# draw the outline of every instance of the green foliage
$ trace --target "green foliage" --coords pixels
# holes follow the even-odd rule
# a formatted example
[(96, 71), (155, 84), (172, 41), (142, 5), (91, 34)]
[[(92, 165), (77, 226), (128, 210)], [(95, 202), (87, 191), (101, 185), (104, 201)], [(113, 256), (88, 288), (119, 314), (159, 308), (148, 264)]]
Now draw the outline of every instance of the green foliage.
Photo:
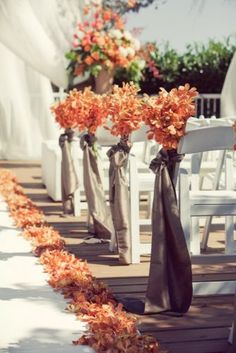
[(223, 84), (226, 73), (233, 55), (236, 50), (236, 45), (230, 43), (230, 39), (227, 39), (223, 42), (211, 40), (205, 45), (198, 43), (187, 45), (186, 50), (183, 54), (179, 54), (167, 44), (162, 51), (157, 48), (154, 52), (151, 53), (151, 57), (160, 73), (160, 78), (154, 78), (148, 68), (146, 67), (144, 78), (140, 84), (143, 92), (152, 93), (156, 93), (161, 86), (168, 90), (179, 85), (184, 84), (188, 82), (191, 86), (195, 86), (200, 93), (220, 93), (222, 89)]
[(127, 68), (120, 68), (116, 69), (115, 76), (115, 83), (121, 85), (123, 81), (124, 82), (128, 82), (132, 81), (137, 84), (139, 85), (139, 82), (144, 78), (143, 75), (143, 71), (145, 64), (142, 60), (133, 60)]

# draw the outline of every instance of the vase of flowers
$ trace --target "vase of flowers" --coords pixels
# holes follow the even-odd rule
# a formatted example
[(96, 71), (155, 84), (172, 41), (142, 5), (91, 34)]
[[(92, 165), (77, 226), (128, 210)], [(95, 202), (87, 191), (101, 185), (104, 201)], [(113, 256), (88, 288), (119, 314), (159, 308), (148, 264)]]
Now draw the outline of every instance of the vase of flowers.
[[(137, 63), (139, 59), (138, 52), (140, 48), (140, 43), (129, 31), (125, 30), (124, 23), (120, 15), (114, 12), (110, 9), (95, 5), (84, 11), (85, 22), (78, 24), (72, 45), (72, 49), (66, 54), (66, 58), (69, 59), (68, 72), (75, 77), (89, 72), (95, 79), (95, 89), (97, 93), (104, 93), (110, 90), (116, 70), (122, 68), (129, 69), (133, 62)], [(140, 70), (143, 70), (143, 65), (140, 65)]]
[(114, 79), (114, 70), (108, 70), (104, 66), (95, 78), (95, 91), (97, 94), (101, 94), (108, 93), (112, 90), (112, 87)]

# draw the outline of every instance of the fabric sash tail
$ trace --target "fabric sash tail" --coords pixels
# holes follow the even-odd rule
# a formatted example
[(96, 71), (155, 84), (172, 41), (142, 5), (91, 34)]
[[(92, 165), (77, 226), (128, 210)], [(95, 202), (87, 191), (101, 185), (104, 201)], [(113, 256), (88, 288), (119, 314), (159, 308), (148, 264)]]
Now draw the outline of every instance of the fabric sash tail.
[(191, 262), (178, 212), (174, 183), (171, 178), (175, 173), (176, 163), (180, 163), (181, 157), (176, 151), (167, 151), (162, 149), (151, 163), (150, 168), (156, 175), (154, 191), (154, 196), (152, 214), (152, 242), (150, 266), (148, 282), (145, 301), (143, 302), (137, 299), (124, 298), (123, 304), (128, 311), (135, 312), (142, 314), (159, 313), (164, 312), (178, 316), (188, 311), (192, 298), (192, 277)]
[(59, 144), (61, 148), (62, 155), (61, 170), (61, 189), (62, 193), (63, 215), (74, 215), (74, 193), (79, 185), (78, 177), (76, 173), (71, 153), (71, 143), (73, 139), (74, 131), (70, 129), (66, 129), (64, 134), (61, 134), (59, 138)]
[(91, 216), (93, 225), (93, 230), (91, 230), (97, 237), (101, 238), (110, 239), (113, 230), (113, 226), (110, 208), (109, 207), (106, 202), (106, 198), (102, 183), (98, 165), (96, 152), (94, 150), (94, 145), (96, 141), (96, 137), (94, 135), (86, 134), (81, 137), (80, 142), (81, 149), (83, 150), (83, 168), (84, 186), (86, 198), (87, 199), (89, 215)]
[(107, 153), (110, 160), (109, 175), (109, 196), (113, 222), (115, 230), (118, 248), (119, 258), (119, 262), (125, 265), (130, 264), (131, 260), (130, 241), (129, 208), (129, 204), (128, 183), (126, 177), (126, 172), (128, 161), (129, 156), (130, 146), (128, 146), (127, 141), (121, 139), (121, 140), (118, 144), (111, 147)]

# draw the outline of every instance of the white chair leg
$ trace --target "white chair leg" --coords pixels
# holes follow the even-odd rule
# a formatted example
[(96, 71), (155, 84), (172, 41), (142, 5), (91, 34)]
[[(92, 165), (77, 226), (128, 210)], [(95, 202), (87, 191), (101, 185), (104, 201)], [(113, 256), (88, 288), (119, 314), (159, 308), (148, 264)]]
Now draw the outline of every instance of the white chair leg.
[(202, 250), (206, 250), (209, 236), (210, 231), (210, 227), (212, 222), (213, 217), (211, 216), (207, 216), (209, 217), (206, 217), (205, 225), (204, 227), (202, 239), (201, 244), (201, 248)]
[(191, 227), (190, 244), (190, 251), (192, 255), (200, 255), (200, 244), (199, 219), (198, 217), (192, 217), (191, 222)]
[[(219, 189), (220, 181), (222, 173), (223, 166), (225, 161), (226, 151), (224, 150), (219, 152), (218, 160), (216, 169), (215, 176), (213, 181), (213, 185), (212, 189), (215, 190)], [(209, 236), (210, 231), (210, 227), (212, 222), (213, 217), (211, 216), (206, 217), (206, 218), (204, 230), (201, 244), (201, 248), (202, 250), (206, 250)]]
[[(230, 255), (234, 253), (235, 252), (234, 231), (234, 216), (227, 216), (225, 220), (226, 239), (225, 242), (225, 253)], [(227, 189), (232, 190), (234, 189), (234, 184), (233, 177), (234, 173), (233, 166), (233, 155), (232, 151), (228, 151), (226, 152), (225, 161), (225, 181)]]
[(78, 188), (74, 193), (74, 216), (78, 217), (79, 216), (81, 215), (81, 200), (80, 189)]
[(232, 216), (229, 216), (225, 217), (225, 230), (226, 234), (225, 247), (225, 253), (228, 255), (232, 255), (235, 251), (234, 233), (234, 217)]
[(186, 170), (181, 168), (180, 170), (179, 177), (179, 184), (178, 182), (179, 190), (179, 208), (180, 218), (184, 233), (188, 249), (190, 252), (190, 246), (191, 242), (190, 235), (190, 226), (191, 222), (190, 215), (189, 194), (189, 187), (188, 174)]
[(136, 158), (131, 155), (130, 154), (129, 165), (129, 175), (130, 197), (130, 233), (131, 255), (131, 263), (140, 263), (140, 244), (139, 223), (139, 186), (137, 181), (138, 181), (137, 169), (135, 165), (135, 159)]
[(147, 203), (148, 201), (147, 210), (147, 218), (150, 219), (152, 215), (152, 210), (153, 200), (154, 192), (152, 191), (153, 192), (148, 192), (148, 196)]

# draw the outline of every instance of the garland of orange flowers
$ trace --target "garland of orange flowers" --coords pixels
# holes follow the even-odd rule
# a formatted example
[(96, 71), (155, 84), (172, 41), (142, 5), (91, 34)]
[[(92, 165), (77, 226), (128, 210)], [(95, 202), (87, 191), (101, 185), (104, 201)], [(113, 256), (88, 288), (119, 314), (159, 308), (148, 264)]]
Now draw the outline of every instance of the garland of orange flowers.
[(180, 139), (185, 133), (186, 125), (188, 118), (195, 115), (195, 108), (194, 99), (198, 93), (195, 88), (190, 88), (190, 84), (186, 84), (173, 89), (169, 92), (162, 88), (158, 96), (156, 97), (144, 97), (143, 114), (146, 124), (150, 126), (149, 138), (153, 138), (167, 150), (176, 149)]
[(47, 224), (42, 213), (36, 206), (24, 193), (22, 188), (17, 182), (16, 178), (7, 170), (2, 169), (0, 172), (0, 192), (3, 196), (8, 204), (10, 213), (14, 219), (17, 226), (23, 228), (23, 236), (32, 242), (33, 249), (33, 253), (39, 257), (39, 261), (43, 264), (46, 271), (49, 275), (49, 284), (56, 290), (60, 291), (69, 302), (67, 310), (76, 314), (79, 319), (85, 321), (89, 324), (89, 328), (88, 333), (72, 343), (79, 345), (89, 345), (98, 353), (110, 352), (123, 353), (161, 353), (161, 349), (154, 337), (146, 335), (140, 335), (136, 326), (136, 317), (123, 311), (122, 305), (117, 303), (112, 294), (104, 283), (96, 279), (92, 274), (88, 267), (87, 263), (77, 258), (72, 254), (65, 250), (64, 243), (59, 233)]

